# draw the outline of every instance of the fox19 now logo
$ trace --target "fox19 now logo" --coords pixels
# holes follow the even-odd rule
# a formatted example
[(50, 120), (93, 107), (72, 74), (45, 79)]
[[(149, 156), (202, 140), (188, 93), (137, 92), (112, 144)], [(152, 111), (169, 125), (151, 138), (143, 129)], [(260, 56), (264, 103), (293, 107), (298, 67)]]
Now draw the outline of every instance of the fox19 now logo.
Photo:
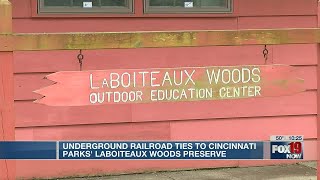
[(271, 147), (271, 155), (270, 159), (303, 159), (303, 142), (289, 141), (290, 142), (287, 141), (283, 142), (270, 142)]

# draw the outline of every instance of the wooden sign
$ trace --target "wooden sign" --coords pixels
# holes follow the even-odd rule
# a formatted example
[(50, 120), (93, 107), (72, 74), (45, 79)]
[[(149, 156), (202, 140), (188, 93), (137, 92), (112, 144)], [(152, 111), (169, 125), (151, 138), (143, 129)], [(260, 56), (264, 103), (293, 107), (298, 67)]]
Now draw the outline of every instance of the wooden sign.
[(304, 91), (303, 80), (298, 78), (294, 73), (294, 67), (283, 65), (265, 65), (263, 66), (244, 66), (232, 67), (228, 66), (212, 67), (194, 67), (172, 68), (148, 69), (125, 69), (107, 70), (85, 71), (70, 71), (58, 72), (47, 76), (47, 79), (57, 82), (54, 85), (35, 91), (45, 97), (34, 102), (54, 106), (78, 106), (133, 103), (151, 103), (168, 102), (191, 101), (216, 100), (233, 99), (289, 95)]

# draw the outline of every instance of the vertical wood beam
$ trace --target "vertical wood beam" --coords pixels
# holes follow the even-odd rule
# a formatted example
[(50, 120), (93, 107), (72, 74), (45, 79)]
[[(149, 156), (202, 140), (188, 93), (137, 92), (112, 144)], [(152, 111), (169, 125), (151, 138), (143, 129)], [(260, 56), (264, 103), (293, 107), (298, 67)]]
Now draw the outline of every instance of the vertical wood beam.
[[(14, 109), (14, 93), (13, 89), (14, 85), (13, 80), (13, 56), (12, 41), (11, 37), (12, 33), (12, 8), (11, 3), (7, 0), (0, 0), (0, 34), (7, 34), (9, 38), (0, 44), (8, 49), (4, 52), (0, 52), (0, 141), (13, 141), (15, 138), (15, 132)], [(12, 180), (16, 179), (15, 174), (16, 165), (15, 167), (15, 161), (11, 160), (0, 160), (0, 179)]]
[[(317, 83), (317, 152), (317, 179), (320, 179), (320, 81), (319, 83), (320, 77), (320, 44), (318, 44), (317, 47)], [(320, 1), (318, 1), (318, 13), (317, 17), (318, 21), (318, 27), (320, 27)]]

